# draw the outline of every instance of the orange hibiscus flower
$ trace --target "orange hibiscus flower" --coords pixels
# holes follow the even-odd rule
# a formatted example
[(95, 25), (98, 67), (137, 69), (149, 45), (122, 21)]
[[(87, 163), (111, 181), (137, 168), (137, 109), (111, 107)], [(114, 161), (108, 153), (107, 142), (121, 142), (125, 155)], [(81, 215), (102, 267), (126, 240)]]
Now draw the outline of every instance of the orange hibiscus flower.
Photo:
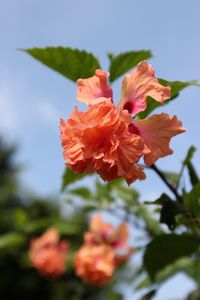
[(90, 231), (86, 232), (84, 236), (84, 245), (80, 248), (76, 254), (74, 262), (76, 273), (79, 276), (85, 281), (97, 285), (104, 285), (110, 282), (115, 271), (117, 267), (128, 259), (130, 255), (134, 252), (134, 249), (128, 247), (128, 228), (127, 224), (123, 223), (119, 225), (116, 229), (110, 224), (106, 223), (102, 220), (101, 215), (98, 213), (92, 217), (89, 228)]
[(88, 173), (97, 172), (103, 180), (108, 181), (122, 177), (130, 184), (138, 179), (141, 180), (146, 178), (142, 168), (137, 163), (143, 156), (145, 164), (149, 166), (158, 159), (173, 153), (169, 146), (170, 141), (172, 137), (185, 131), (181, 123), (176, 116), (171, 117), (165, 113), (154, 115), (148, 118), (141, 120), (132, 119), (136, 114), (146, 109), (148, 95), (161, 104), (170, 97), (170, 87), (165, 87), (161, 85), (155, 77), (153, 67), (143, 60), (131, 73), (125, 76), (122, 85), (122, 94), (118, 105), (115, 106), (112, 99), (112, 90), (107, 81), (108, 74), (102, 70), (96, 70), (95, 75), (87, 79), (80, 79), (76, 82), (78, 86), (77, 99), (89, 105), (85, 112), (80, 112), (76, 108), (67, 121), (61, 120), (60, 127), (64, 158), (68, 167), (77, 173)]
[(115, 260), (115, 253), (111, 247), (107, 245), (103, 244), (98, 245), (94, 246), (85, 244), (81, 247), (77, 253), (74, 261), (74, 265), (77, 275), (82, 278), (85, 282), (90, 283), (101, 286), (106, 284), (110, 282), (114, 273), (116, 265)]
[(66, 260), (69, 249), (69, 243), (66, 241), (60, 241), (58, 231), (54, 228), (50, 228), (52, 229), (47, 230), (43, 235), (37, 238), (32, 239), (30, 246), (29, 253), (29, 257), (31, 265), (36, 269), (37, 269), (40, 274), (46, 277), (56, 277), (61, 275), (64, 273), (66, 266)]

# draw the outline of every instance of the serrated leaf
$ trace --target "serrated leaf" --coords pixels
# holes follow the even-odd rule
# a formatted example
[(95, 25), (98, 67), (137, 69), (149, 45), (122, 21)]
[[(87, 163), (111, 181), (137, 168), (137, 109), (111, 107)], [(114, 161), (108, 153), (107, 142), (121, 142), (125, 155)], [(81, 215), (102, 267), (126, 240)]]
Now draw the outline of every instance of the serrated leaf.
[(143, 262), (146, 269), (151, 279), (155, 281), (156, 274), (163, 269), (168, 265), (171, 264), (178, 259), (182, 257), (191, 255), (198, 249), (199, 245), (199, 240), (198, 240), (191, 236), (185, 235), (166, 234), (154, 238), (148, 245), (145, 252)]
[[(163, 79), (159, 79), (159, 82), (164, 86), (170, 86), (171, 88), (171, 98), (163, 103), (165, 105), (167, 104), (179, 96), (180, 92), (185, 88), (191, 86), (196, 86), (200, 87), (200, 84), (196, 81), (185, 82), (177, 81), (168, 81)], [(161, 107), (160, 103), (157, 102), (150, 97), (148, 97), (147, 100), (147, 106), (146, 110), (138, 114), (137, 118), (138, 117), (141, 119), (146, 118), (152, 111), (158, 107)]]
[(76, 49), (60, 47), (46, 47), (48, 48), (43, 48), (21, 49), (45, 65), (64, 76), (73, 81), (75, 81), (80, 78), (85, 78), (93, 76), (96, 69), (101, 68), (97, 58), (91, 53), (87, 52), (83, 50), (83, 51)]
[(75, 173), (71, 170), (68, 168), (66, 168), (66, 169), (63, 176), (62, 187), (62, 191), (68, 187), (70, 185), (82, 179), (86, 176), (89, 175), (84, 173), (79, 174)]
[(142, 50), (140, 51), (133, 51), (117, 54), (119, 55), (115, 55), (111, 53), (108, 53), (108, 55), (110, 62), (109, 73), (110, 71), (110, 82), (112, 82), (125, 73), (137, 65), (140, 61), (148, 59), (152, 57), (152, 55), (151, 51), (146, 50)]

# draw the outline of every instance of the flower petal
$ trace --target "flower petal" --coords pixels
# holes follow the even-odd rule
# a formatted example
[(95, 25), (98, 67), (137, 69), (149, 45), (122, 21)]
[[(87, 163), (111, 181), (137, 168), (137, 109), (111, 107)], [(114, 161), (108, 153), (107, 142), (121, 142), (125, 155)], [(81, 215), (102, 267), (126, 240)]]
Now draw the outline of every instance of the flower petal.
[(182, 126), (181, 121), (175, 116), (170, 117), (167, 113), (160, 113), (162, 114), (157, 114), (145, 119), (141, 120), (133, 120), (133, 124), (137, 129), (139, 134), (144, 141), (145, 145), (144, 156), (144, 160), (145, 164), (149, 166), (153, 164), (158, 158), (167, 156), (173, 153), (172, 149), (170, 149), (169, 144), (172, 137), (185, 132), (185, 130)]
[(148, 96), (152, 97), (156, 101), (162, 104), (165, 100), (170, 98), (171, 87), (167, 86), (167, 87), (161, 85), (157, 79), (154, 75), (154, 70), (152, 66), (145, 61), (141, 61), (137, 66), (132, 72), (131, 74), (127, 74), (124, 78), (122, 84), (122, 91), (121, 98), (119, 104), (121, 106), (125, 109), (127, 109), (130, 113), (134, 115), (140, 112), (145, 110), (147, 106), (147, 102), (146, 101)]
[(107, 78), (109, 75), (109, 73), (99, 69), (97, 69), (94, 76), (86, 79), (78, 79), (77, 84), (78, 89), (77, 92), (77, 98), (78, 100), (87, 104), (92, 104), (93, 100), (101, 97), (110, 98), (112, 99), (113, 94), (112, 89), (108, 84), (107, 82)]
[(128, 184), (129, 185), (135, 181), (139, 179), (140, 180), (144, 180), (146, 177), (145, 173), (142, 171), (145, 170), (141, 167), (135, 164), (135, 166), (134, 164), (128, 174), (124, 177), (126, 181)]

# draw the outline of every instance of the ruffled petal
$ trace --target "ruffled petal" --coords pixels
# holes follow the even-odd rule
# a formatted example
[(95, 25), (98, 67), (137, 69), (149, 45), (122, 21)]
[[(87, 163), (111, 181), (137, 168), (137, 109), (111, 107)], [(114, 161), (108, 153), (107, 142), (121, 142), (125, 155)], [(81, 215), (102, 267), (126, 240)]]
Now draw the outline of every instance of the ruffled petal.
[(141, 166), (134, 164), (136, 165), (133, 165), (131, 169), (126, 176), (124, 176), (125, 179), (128, 184), (129, 185), (135, 181), (138, 180), (143, 180), (147, 177), (146, 176), (143, 170), (144, 170)]
[(149, 166), (153, 164), (158, 158), (164, 157), (173, 153), (172, 149), (168, 146), (172, 137), (185, 132), (185, 130), (182, 126), (181, 121), (175, 116), (170, 117), (167, 113), (160, 113), (162, 114), (157, 114), (145, 119), (141, 120), (133, 120), (133, 124), (137, 129), (139, 134), (143, 139), (145, 144), (144, 155), (144, 160), (145, 164)]
[(170, 98), (171, 90), (169, 86), (166, 87), (161, 85), (157, 79), (154, 75), (154, 70), (152, 66), (145, 61), (141, 61), (137, 66), (132, 72), (131, 74), (127, 74), (124, 78), (122, 84), (122, 89), (121, 98), (119, 104), (121, 106), (125, 109), (127, 109), (130, 113), (134, 115), (140, 112), (145, 110), (147, 106), (147, 96), (152, 97), (156, 101), (162, 104), (165, 100)]
[(112, 100), (113, 94), (112, 88), (108, 85), (107, 80), (108, 75), (109, 77), (109, 73), (99, 69), (97, 69), (94, 76), (86, 79), (78, 79), (77, 82), (77, 86), (78, 90), (77, 91), (77, 98), (78, 100), (87, 104), (92, 104), (92, 101), (100, 97), (111, 98)]

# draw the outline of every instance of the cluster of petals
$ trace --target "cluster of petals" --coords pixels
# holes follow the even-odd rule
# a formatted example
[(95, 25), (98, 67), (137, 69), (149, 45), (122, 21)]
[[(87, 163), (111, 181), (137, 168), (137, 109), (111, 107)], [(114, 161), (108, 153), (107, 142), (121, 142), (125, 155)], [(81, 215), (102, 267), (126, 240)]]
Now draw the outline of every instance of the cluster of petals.
[(96, 70), (95, 75), (90, 78), (77, 80), (77, 99), (89, 105), (86, 111), (81, 112), (76, 108), (67, 121), (61, 120), (60, 126), (63, 154), (67, 166), (76, 173), (90, 173), (97, 172), (103, 180), (108, 181), (122, 177), (126, 180), (128, 184), (138, 179), (140, 180), (145, 179), (145, 174), (143, 168), (136, 163), (143, 157), (146, 165), (150, 166), (158, 159), (174, 153), (169, 146), (171, 138), (185, 131), (181, 123), (176, 116), (170, 117), (167, 113), (156, 114), (144, 119), (132, 118), (147, 108), (147, 97), (150, 97), (161, 104), (166, 100), (170, 98), (170, 87), (161, 85), (155, 76), (153, 67), (145, 61), (141, 61), (132, 72), (124, 77), (122, 84), (122, 91), (120, 100), (117, 106), (113, 103), (113, 92), (107, 81), (108, 73), (102, 70)]
[(85, 282), (93, 284), (100, 286), (109, 283), (117, 267), (120, 264), (127, 260), (130, 255), (133, 251), (133, 249), (128, 247), (128, 226), (124, 223), (120, 224), (118, 228), (114, 230), (113, 226), (104, 222), (101, 217), (100, 214), (96, 214), (92, 219), (90, 225), (90, 230), (84, 234), (84, 243), (77, 253), (75, 259), (74, 263), (76, 274), (82, 278)]
[(134, 117), (147, 108), (147, 97), (150, 97), (161, 104), (166, 100), (170, 98), (171, 91), (169, 86), (162, 86), (159, 82), (154, 73), (153, 67), (145, 61), (141, 61), (131, 73), (126, 75), (123, 79), (121, 97), (117, 106), (113, 103), (113, 92), (107, 81), (108, 73), (102, 70), (96, 70), (95, 75), (90, 78), (77, 80), (77, 99), (89, 105), (86, 111), (81, 112), (76, 108), (67, 121), (61, 119), (60, 128), (63, 151), (63, 155), (67, 166), (76, 173), (90, 173), (97, 172), (103, 180), (108, 181), (122, 177), (130, 184), (138, 179), (141, 180), (145, 179), (145, 174), (143, 168), (137, 164), (142, 157), (146, 166), (150, 166), (158, 159), (174, 153), (169, 146), (171, 138), (185, 131), (181, 123), (176, 116), (170, 117), (167, 113), (156, 114), (144, 119), (138, 119)]
[(31, 264), (42, 276), (47, 277), (57, 277), (62, 275), (65, 271), (66, 265), (66, 261), (69, 249), (69, 243), (60, 239), (58, 231), (54, 228), (49, 228), (44, 234), (37, 238), (32, 239), (31, 242), (29, 252), (29, 259)]

